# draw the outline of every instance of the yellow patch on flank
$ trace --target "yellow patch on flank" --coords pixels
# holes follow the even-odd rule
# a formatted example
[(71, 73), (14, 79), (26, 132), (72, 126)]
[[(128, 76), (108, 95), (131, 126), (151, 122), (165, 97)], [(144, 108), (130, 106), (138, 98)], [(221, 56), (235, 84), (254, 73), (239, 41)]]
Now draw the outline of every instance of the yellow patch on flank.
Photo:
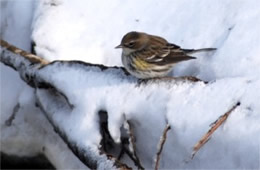
[(136, 68), (143, 70), (149, 69), (151, 66), (152, 65), (139, 58), (135, 58), (133, 61), (136, 66)]

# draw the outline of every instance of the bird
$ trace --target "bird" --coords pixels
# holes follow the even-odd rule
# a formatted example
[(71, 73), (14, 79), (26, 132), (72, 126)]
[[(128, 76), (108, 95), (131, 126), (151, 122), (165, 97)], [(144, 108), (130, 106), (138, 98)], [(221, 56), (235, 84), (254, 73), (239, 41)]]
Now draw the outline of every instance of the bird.
[(198, 52), (209, 51), (213, 51), (217, 49), (215, 48), (188, 49), (183, 49), (179, 46), (169, 42), (165, 39), (159, 36), (149, 34), (142, 32), (131, 31), (124, 35), (119, 45), (114, 48), (122, 48), (121, 60), (123, 65), (127, 72), (139, 79), (143, 79), (158, 78), (167, 76), (171, 71), (176, 63), (189, 60), (195, 59), (197, 58), (190, 55)]

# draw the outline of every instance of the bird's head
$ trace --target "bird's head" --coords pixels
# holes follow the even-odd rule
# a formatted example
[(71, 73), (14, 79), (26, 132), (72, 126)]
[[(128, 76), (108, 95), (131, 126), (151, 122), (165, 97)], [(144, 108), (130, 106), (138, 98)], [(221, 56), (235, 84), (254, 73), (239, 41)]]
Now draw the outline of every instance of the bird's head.
[(123, 52), (128, 53), (134, 52), (141, 49), (145, 48), (146, 45), (149, 39), (149, 36), (147, 34), (139, 32), (130, 32), (125, 35), (124, 36), (121, 41), (120, 45), (119, 45), (114, 48), (122, 48), (123, 50)]

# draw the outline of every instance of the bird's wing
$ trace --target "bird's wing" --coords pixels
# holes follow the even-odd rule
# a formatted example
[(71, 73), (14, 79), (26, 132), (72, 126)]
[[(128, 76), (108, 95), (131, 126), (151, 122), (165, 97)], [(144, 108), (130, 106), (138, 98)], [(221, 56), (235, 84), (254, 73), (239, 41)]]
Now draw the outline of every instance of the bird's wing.
[(163, 65), (167, 64), (171, 64), (187, 60), (194, 59), (195, 59), (195, 57), (189, 56), (178, 46), (174, 44), (167, 43), (166, 45), (162, 46), (152, 46), (148, 49), (142, 52), (144, 53), (143, 56), (150, 56), (145, 58), (146, 62), (153, 64)]

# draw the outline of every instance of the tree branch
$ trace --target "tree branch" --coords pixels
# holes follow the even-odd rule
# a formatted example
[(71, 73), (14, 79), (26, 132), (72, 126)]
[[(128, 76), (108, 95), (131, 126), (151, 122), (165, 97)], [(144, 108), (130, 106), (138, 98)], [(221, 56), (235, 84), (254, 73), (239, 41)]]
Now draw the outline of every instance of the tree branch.
[[(2, 40), (0, 42), (0, 50), (1, 52), (0, 61), (4, 64), (11, 67), (19, 72), (21, 77), (27, 84), (36, 89), (36, 97), (38, 101), (38, 104), (51, 124), (60, 136), (69, 147), (76, 156), (87, 166), (93, 169), (97, 168), (99, 163), (99, 159), (113, 163), (117, 168), (127, 169), (128, 167), (118, 161), (114, 158), (107, 155), (97, 155), (89, 148), (82, 148), (76, 144), (78, 142), (70, 138), (68, 134), (66, 134), (62, 127), (55, 120), (53, 115), (55, 111), (50, 111), (50, 108), (58, 110), (60, 106), (64, 107), (68, 112), (72, 111), (74, 107), (70, 102), (66, 94), (60, 89), (47, 79), (45, 79), (43, 75), (48, 73), (46, 70), (49, 68), (61, 67), (61, 69), (65, 69), (69, 67), (83, 70), (88, 71), (92, 68), (98, 68), (102, 74), (109, 70), (113, 70), (113, 74), (121, 75), (121, 78), (134, 82), (139, 86), (137, 79), (129, 75), (123, 68), (117, 67), (109, 67), (102, 65), (91, 64), (80, 61), (56, 61), (50, 62), (35, 55), (26, 52), (14, 46), (9, 44), (6, 41)], [(138, 81), (141, 82), (150, 83), (165, 82), (174, 83), (180, 81), (185, 81), (194, 82), (201, 81), (197, 79), (189, 77), (184, 77), (180, 78), (163, 78), (158, 80), (154, 79), (145, 81)], [(44, 95), (49, 97), (50, 101), (47, 101), (41, 98)], [(135, 148), (134, 143), (134, 138), (130, 136), (130, 139), (133, 145), (133, 148)], [(135, 151), (134, 156), (136, 160), (140, 160), (137, 156)], [(140, 161), (138, 161), (141, 167)]]
[[(38, 71), (48, 65), (55, 63), (55, 62), (51, 63), (35, 55), (26, 52), (1, 40), (0, 43), (0, 50), (1, 52), (0, 61), (4, 64), (11, 67), (19, 72), (21, 77), (27, 84), (36, 89), (36, 94), (37, 104), (40, 108), (44, 114), (47, 119), (53, 127), (58, 134), (68, 146), (75, 155), (77, 157), (88, 167), (92, 169), (97, 169), (100, 164), (110, 164), (117, 168), (124, 169), (130, 169), (128, 166), (118, 161), (113, 157), (102, 154), (101, 155), (94, 151), (93, 148), (81, 147), (77, 145), (77, 142), (72, 139), (66, 134), (55, 120), (53, 116), (53, 110), (50, 111), (47, 106), (51, 106), (51, 108), (55, 110), (60, 109), (63, 107), (69, 112), (73, 109), (68, 101), (68, 99), (64, 93), (49, 82), (47, 82), (38, 74)], [(50, 101), (42, 100), (41, 97), (47, 95)], [(105, 68), (100, 67), (104, 70)]]

